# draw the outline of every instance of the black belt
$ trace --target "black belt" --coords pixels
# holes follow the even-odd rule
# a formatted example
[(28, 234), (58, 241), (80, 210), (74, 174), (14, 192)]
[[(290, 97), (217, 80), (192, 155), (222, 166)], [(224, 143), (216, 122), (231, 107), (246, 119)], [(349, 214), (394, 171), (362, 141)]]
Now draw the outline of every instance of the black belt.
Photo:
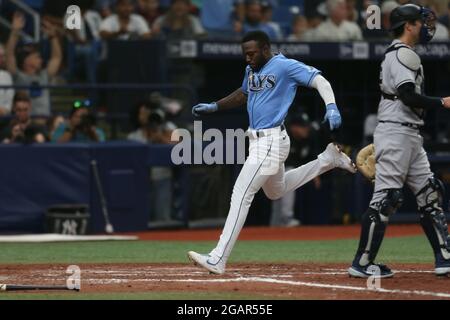
[[(263, 137), (266, 135), (264, 131), (256, 131), (256, 135), (258, 138)], [(280, 132), (284, 131), (285, 129), (286, 131), (286, 128), (284, 124), (281, 124), (280, 128)]]
[(396, 95), (387, 94), (383, 92), (382, 93), (383, 98), (394, 101), (399, 99), (400, 98)]
[(403, 126), (409, 127), (418, 130), (420, 130), (423, 126), (421, 125), (405, 122), (387, 121), (381, 120), (378, 122), (383, 123), (392, 123), (399, 124)]

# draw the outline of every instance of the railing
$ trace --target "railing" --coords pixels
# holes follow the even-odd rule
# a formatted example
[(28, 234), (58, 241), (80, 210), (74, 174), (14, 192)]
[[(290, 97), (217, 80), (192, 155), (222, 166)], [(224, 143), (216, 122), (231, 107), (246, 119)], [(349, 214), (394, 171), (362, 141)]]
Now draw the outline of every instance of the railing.
[[(25, 38), (28, 41), (32, 41), (37, 44), (40, 40), (40, 17), (39, 13), (34, 10), (30, 7), (22, 2), (23, 1), (13, 0), (4, 0), (5, 2), (8, 1), (10, 2), (19, 8), (23, 11), (29, 14), (33, 19), (34, 30), (33, 31), (34, 35), (32, 36), (29, 35), (23, 32), (21, 32), (21, 36)], [(8, 20), (1, 16), (0, 17), (0, 23), (7, 27), (9, 29), (11, 29), (11, 24)]]
[[(187, 109), (176, 119), (182, 123), (192, 123), (193, 119), (189, 110), (191, 106), (199, 102), (199, 98), (196, 90), (193, 86), (167, 83), (156, 84), (152, 83), (106, 83), (90, 84), (77, 83), (64, 85), (43, 85), (39, 84), (31, 86), (17, 85), (0, 85), (0, 89), (28, 90), (33, 89), (47, 89), (53, 91), (51, 96), (57, 96), (57, 90), (70, 90), (72, 95), (77, 95), (77, 91), (83, 90), (81, 94), (87, 97), (94, 92), (107, 91), (108, 99), (114, 103), (118, 96), (135, 90), (142, 91), (147, 90), (151, 92), (159, 91), (168, 94), (169, 98), (173, 91), (182, 91), (189, 97), (188, 101), (184, 101)], [(363, 137), (364, 118), (379, 105), (380, 94), (365, 86), (361, 91), (336, 90), (335, 94), (344, 118), (345, 128), (339, 135), (345, 135), (350, 132), (349, 139), (344, 143), (359, 147)], [(311, 116), (313, 120), (322, 120), (324, 111), (323, 102), (315, 92), (305, 91), (302, 95), (300, 103)], [(127, 100), (127, 107), (120, 110), (108, 110), (97, 114), (99, 120), (104, 120), (112, 124), (112, 139), (117, 139), (117, 126), (118, 122), (127, 120), (129, 116), (129, 111), (132, 106), (132, 100)], [(433, 117), (426, 124), (425, 132), (436, 138), (440, 130), (450, 130), (449, 120), (446, 110), (431, 110)], [(221, 114), (202, 119), (206, 127), (211, 119), (212, 126), (217, 125), (224, 128), (228, 125), (233, 125), (233, 113), (225, 117)], [(55, 113), (69, 113), (70, 107), (63, 111), (54, 109)], [(240, 118), (246, 118), (245, 111), (239, 110), (242, 114)], [(136, 94), (130, 95), (130, 99), (136, 98)], [(100, 111), (94, 107), (93, 111)], [(290, 109), (299, 108), (294, 106)]]

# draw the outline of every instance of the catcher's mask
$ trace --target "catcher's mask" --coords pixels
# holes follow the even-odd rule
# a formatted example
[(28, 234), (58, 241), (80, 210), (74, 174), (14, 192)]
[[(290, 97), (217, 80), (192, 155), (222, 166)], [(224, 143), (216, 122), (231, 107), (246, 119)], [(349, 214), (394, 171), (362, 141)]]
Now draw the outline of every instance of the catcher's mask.
[(420, 31), (420, 43), (424, 44), (430, 41), (433, 37), (436, 31), (436, 21), (437, 19), (435, 13), (430, 9), (420, 6), (413, 4), (408, 4), (397, 7), (390, 14), (391, 30), (397, 29), (402, 26), (408, 22), (420, 20), (423, 24)]

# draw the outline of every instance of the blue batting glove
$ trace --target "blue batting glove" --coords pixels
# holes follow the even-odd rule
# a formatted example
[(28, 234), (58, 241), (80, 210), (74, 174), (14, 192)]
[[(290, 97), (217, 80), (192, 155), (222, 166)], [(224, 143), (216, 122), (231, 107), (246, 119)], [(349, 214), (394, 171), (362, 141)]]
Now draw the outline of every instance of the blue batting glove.
[(340, 113), (336, 104), (332, 103), (326, 106), (327, 111), (326, 112), (323, 122), (324, 123), (328, 120), (330, 126), (330, 130), (338, 129), (341, 126), (342, 120)]
[(213, 113), (214, 112), (218, 110), (218, 106), (216, 102), (215, 102), (207, 104), (208, 103), (202, 103), (195, 105), (192, 109), (192, 114), (197, 117), (203, 114)]

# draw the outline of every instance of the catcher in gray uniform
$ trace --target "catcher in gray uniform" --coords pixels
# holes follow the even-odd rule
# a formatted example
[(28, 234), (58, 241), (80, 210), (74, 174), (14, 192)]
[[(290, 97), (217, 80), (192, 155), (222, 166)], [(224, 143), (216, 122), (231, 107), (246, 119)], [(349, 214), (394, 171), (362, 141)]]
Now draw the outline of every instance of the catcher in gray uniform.
[(450, 275), (450, 238), (444, 212), (442, 206), (444, 191), (442, 183), (431, 172), (427, 155), (423, 147), (423, 139), (419, 132), (424, 123), (423, 119), (426, 108), (450, 108), (450, 97), (440, 98), (423, 95), (424, 73), (420, 58), (412, 49), (416, 44), (428, 42), (434, 35), (436, 17), (432, 11), (426, 8), (408, 3), (393, 10), (390, 17), (392, 29), (395, 39), (388, 48), (381, 66), (380, 83), (382, 95), (378, 110), (379, 123), (374, 134), (375, 158), (375, 182), (374, 193), (368, 209), (362, 219), (362, 228), (358, 250), (351, 266), (348, 270), (350, 276), (367, 278), (376, 272), (376, 276), (385, 278), (393, 276), (393, 272), (386, 266), (374, 262), (384, 236), (389, 217), (401, 206), (403, 199), (402, 189), (405, 183), (415, 195), (420, 215), (420, 222), (434, 252), (435, 258), (435, 275)]

